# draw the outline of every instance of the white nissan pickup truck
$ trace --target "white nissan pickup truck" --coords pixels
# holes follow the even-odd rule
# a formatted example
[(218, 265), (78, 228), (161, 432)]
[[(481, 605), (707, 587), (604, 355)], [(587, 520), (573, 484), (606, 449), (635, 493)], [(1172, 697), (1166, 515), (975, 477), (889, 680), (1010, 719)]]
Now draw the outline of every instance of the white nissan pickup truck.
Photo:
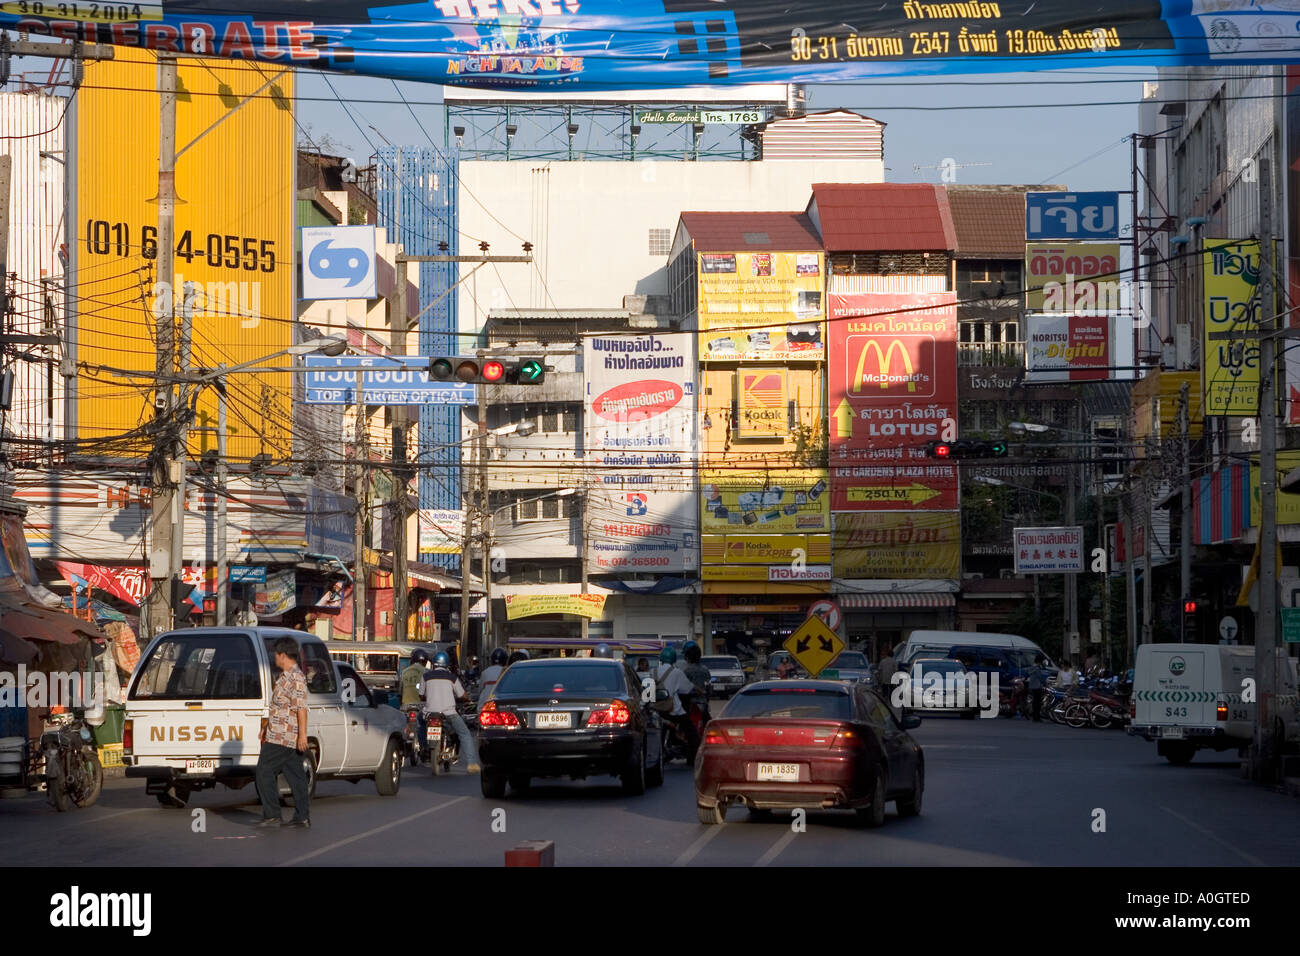
[[(351, 667), (333, 663), (323, 642), (312, 634), (272, 627), (188, 628), (161, 634), (147, 647), (128, 687), (123, 738), (125, 775), (146, 780), (146, 793), (155, 795), (163, 807), (184, 807), (192, 792), (221, 784), (238, 790), (254, 780), (262, 728), (267, 721), (274, 683), (280, 672), (275, 666), (273, 647), (278, 638), (289, 637), (297, 641), (308, 690), (309, 787), (314, 791), (317, 779), (374, 780), (379, 794), (389, 796), (398, 792), (404, 755), (404, 716), (367, 688)], [(280, 779), (281, 794), (288, 794), (287, 785)]]

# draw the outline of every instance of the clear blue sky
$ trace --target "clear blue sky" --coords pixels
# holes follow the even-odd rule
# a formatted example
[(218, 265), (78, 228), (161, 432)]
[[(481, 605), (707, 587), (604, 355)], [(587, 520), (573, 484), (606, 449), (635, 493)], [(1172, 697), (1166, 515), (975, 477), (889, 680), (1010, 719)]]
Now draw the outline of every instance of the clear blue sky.
[[(941, 170), (934, 168), (949, 158), (959, 165), (953, 170), (957, 183), (1062, 183), (1074, 189), (1129, 189), (1130, 146), (1122, 139), (1136, 129), (1142, 79), (1154, 79), (1154, 71), (1126, 68), (942, 77), (895, 77), (868, 84), (809, 86), (809, 109), (850, 108), (887, 123), (884, 142), (888, 182), (940, 182)], [(411, 108), (403, 104), (392, 81), (336, 75), (325, 77), (305, 71), (299, 77), (299, 121), (316, 140), (363, 163), (386, 139), (397, 145), (424, 145), (443, 142), (442, 87), (433, 84), (397, 83)], [(344, 101), (373, 100), (381, 102), (349, 102), (350, 111), (334, 99), (335, 91)]]

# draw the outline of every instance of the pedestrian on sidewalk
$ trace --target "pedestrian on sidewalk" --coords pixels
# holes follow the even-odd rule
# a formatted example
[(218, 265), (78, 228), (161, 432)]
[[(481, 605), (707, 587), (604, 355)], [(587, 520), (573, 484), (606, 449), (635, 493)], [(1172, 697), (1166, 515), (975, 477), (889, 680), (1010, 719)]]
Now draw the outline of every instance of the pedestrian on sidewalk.
[(882, 652), (881, 658), (877, 666), (877, 681), (880, 688), (889, 688), (892, 684), (894, 675), (897, 671), (898, 665), (891, 648), (886, 646)]
[(295, 814), (288, 826), (310, 828), (308, 779), (306, 765), (308, 744), (307, 731), (307, 684), (299, 663), (299, 648), (294, 638), (282, 637), (273, 646), (275, 666), (281, 671), (274, 686), (268, 721), (260, 736), (261, 745), (256, 771), (256, 778), (263, 809), (263, 818), (259, 827), (279, 827), (282, 823), (279, 804), (278, 775), (283, 773), (288, 782), (294, 799)]
[(1036, 722), (1041, 722), (1041, 710), (1044, 682), (1044, 675), (1042, 667), (1045, 659), (1041, 654), (1035, 656), (1033, 663), (1026, 671), (1026, 687), (1030, 696), (1032, 720)]

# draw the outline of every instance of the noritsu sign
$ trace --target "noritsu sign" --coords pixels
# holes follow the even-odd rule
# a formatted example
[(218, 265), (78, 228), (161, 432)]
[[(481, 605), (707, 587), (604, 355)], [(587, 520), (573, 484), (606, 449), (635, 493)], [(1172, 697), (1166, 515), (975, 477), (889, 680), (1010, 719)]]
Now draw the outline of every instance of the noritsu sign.
[(1013, 540), (1016, 573), (1082, 573), (1085, 569), (1085, 553), (1082, 527), (1048, 527), (1044, 528), (1015, 528)]

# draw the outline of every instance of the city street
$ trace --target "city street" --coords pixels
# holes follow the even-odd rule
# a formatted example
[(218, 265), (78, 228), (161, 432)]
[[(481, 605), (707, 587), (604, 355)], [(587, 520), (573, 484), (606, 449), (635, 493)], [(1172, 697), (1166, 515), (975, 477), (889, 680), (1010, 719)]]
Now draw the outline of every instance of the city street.
[[(506, 850), (524, 840), (554, 840), (556, 865), (744, 866), (907, 865), (1073, 865), (1194, 866), (1292, 865), (1300, 856), (1300, 822), (1294, 799), (1241, 780), (1235, 754), (1200, 754), (1189, 767), (1173, 767), (1155, 754), (1155, 746), (1117, 731), (1081, 730), (1000, 719), (965, 721), (933, 717), (913, 734), (926, 751), (927, 783), (922, 816), (900, 820), (891, 804), (882, 829), (862, 829), (852, 813), (809, 812), (806, 832), (793, 833), (788, 813), (762, 820), (734, 808), (721, 828), (696, 823), (690, 771), (679, 763), (670, 766), (665, 785), (639, 798), (624, 797), (613, 779), (535, 783), (531, 793), (490, 801), (480, 796), (478, 780), (459, 771), (434, 779), (424, 767), (405, 774), (396, 798), (378, 798), (372, 783), (322, 783), (313, 802), (311, 831), (260, 831), (252, 828), (260, 813), (251, 789), (200, 793), (187, 811), (162, 810), (144, 791), (144, 781), (111, 778), (94, 808), (57, 815), (38, 794), (0, 802), (0, 865), (125, 866), (464, 865), (500, 866)], [(206, 832), (192, 832), (194, 808), (206, 810)], [(504, 809), (505, 833), (493, 831), (495, 808)], [(1105, 832), (1093, 832), (1096, 810), (1105, 811)]]

